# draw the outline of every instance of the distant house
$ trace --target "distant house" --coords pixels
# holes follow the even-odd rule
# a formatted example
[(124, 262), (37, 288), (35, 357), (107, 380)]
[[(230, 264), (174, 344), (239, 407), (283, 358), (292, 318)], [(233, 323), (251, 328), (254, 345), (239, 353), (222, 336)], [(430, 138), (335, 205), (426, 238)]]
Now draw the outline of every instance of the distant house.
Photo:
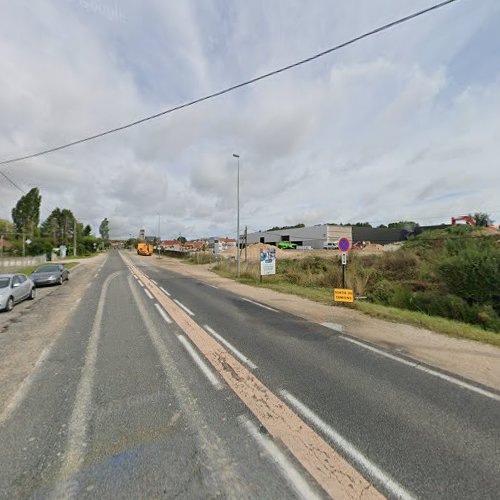
[(205, 251), (208, 247), (208, 242), (204, 240), (196, 240), (192, 241), (188, 241), (184, 244), (184, 248), (187, 250), (192, 251)]
[(162, 241), (159, 245), (161, 250), (168, 251), (176, 251), (178, 252), (185, 251), (184, 246), (180, 241), (176, 240), (164, 240), (166, 241)]

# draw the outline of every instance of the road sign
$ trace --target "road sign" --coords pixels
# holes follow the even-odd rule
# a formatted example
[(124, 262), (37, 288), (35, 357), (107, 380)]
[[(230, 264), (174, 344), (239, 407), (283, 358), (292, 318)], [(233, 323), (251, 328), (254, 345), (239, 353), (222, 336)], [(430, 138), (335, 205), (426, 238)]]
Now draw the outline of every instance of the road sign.
[(345, 289), (335, 288), (334, 291), (334, 301), (337, 302), (350, 302), (350, 303), (354, 302), (354, 297), (353, 290), (351, 289)]
[(341, 238), (338, 243), (339, 249), (343, 252), (347, 252), (350, 248), (351, 244), (349, 239), (345, 238)]
[(347, 253), (343, 252), (342, 251), (341, 257), (341, 261), (342, 265), (346, 265), (347, 263)]

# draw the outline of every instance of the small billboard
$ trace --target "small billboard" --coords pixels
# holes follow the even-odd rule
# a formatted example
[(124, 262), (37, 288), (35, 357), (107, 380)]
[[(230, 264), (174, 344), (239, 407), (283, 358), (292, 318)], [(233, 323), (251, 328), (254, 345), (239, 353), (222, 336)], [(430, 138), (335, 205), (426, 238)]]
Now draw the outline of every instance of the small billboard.
[(261, 276), (272, 275), (276, 274), (276, 248), (267, 248), (265, 249), (261, 249), (260, 254), (260, 272)]

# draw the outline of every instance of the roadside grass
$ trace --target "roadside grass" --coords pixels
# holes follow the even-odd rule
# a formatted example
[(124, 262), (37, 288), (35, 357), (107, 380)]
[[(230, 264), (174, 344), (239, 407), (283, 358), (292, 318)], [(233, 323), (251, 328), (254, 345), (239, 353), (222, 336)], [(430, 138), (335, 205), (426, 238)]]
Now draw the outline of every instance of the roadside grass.
[[(463, 338), (489, 344), (500, 347), (500, 334), (493, 332), (487, 331), (469, 324), (456, 321), (436, 316), (431, 316), (424, 313), (360, 301), (356, 301), (353, 306), (349, 305), (346, 307), (351, 307), (363, 313), (373, 317), (393, 322), (403, 323), (428, 329), (434, 332), (457, 338)], [(332, 305), (333, 288), (313, 286), (305, 286), (298, 283), (293, 283), (280, 279), (278, 275), (262, 278), (264, 282), (260, 283), (258, 273), (253, 269), (246, 269), (242, 266), (241, 278), (237, 280), (235, 274), (235, 265), (214, 266), (211, 270), (219, 275), (251, 286), (271, 289), (279, 292), (291, 294), (325, 304)]]
[(432, 316), (419, 312), (402, 309), (364, 302), (356, 302), (354, 307), (358, 310), (373, 317), (390, 321), (409, 324), (414, 326), (426, 328), (437, 333), (442, 333), (457, 338), (463, 338), (493, 345), (500, 347), (500, 334), (487, 331), (469, 324), (451, 320), (436, 316)]

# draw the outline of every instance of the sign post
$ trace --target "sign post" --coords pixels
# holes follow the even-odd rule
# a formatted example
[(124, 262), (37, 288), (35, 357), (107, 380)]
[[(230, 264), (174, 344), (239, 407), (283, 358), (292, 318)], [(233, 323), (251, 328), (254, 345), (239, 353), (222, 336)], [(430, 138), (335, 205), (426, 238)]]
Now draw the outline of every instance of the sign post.
[(334, 288), (334, 302), (354, 302), (354, 294), (352, 289), (346, 289), (346, 273), (347, 257), (347, 253), (350, 248), (351, 244), (348, 238), (341, 238), (338, 243), (338, 246), (341, 251), (342, 277), (342, 288)]
[(350, 248), (351, 244), (348, 238), (341, 238), (338, 243), (339, 249), (341, 250), (342, 254), (342, 282), (343, 280), (342, 286), (344, 290), (346, 287), (346, 275), (347, 253)]
[(261, 284), (264, 275), (272, 275), (276, 274), (276, 248), (267, 248), (265, 249), (261, 249), (260, 254), (260, 280)]

